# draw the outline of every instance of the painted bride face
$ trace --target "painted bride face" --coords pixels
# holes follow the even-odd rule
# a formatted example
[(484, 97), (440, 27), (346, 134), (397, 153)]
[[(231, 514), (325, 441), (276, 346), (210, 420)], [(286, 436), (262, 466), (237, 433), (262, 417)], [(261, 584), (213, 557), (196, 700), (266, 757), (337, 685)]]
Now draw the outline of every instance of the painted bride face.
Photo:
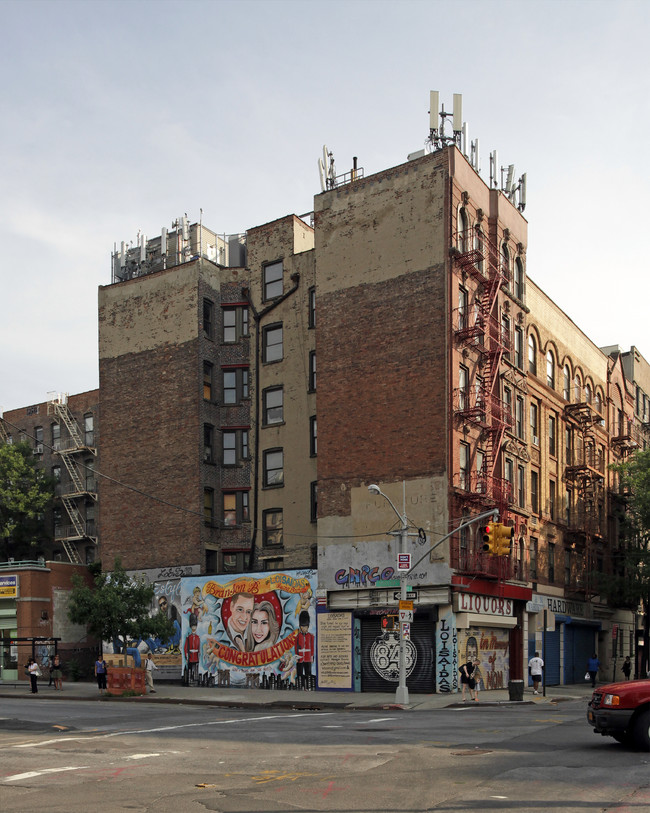
[(258, 609), (253, 612), (251, 620), (251, 632), (253, 637), (257, 643), (260, 643), (266, 639), (269, 635), (270, 629), (269, 624), (268, 611)]

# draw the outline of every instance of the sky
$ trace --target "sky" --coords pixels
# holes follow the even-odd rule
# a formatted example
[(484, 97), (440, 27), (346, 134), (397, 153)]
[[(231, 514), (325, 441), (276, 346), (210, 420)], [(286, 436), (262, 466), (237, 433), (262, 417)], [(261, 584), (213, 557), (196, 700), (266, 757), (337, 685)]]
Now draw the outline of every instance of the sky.
[(650, 2), (631, 0), (398, 0), (38, 0), (0, 0), (3, 46), (0, 55), (0, 151), (3, 165), (0, 175), (0, 412), (47, 401), (49, 392), (76, 394), (98, 387), (97, 287), (111, 283), (111, 253), (115, 243), (136, 241), (139, 230), (153, 238), (183, 213), (218, 233), (237, 233), (283, 216), (310, 212), (320, 187), (317, 163), (325, 143), (334, 154), (338, 174), (350, 169), (355, 155), (366, 176), (404, 162), (408, 154), (423, 148), (429, 132), (429, 90), (438, 90), (447, 111), (452, 109), (453, 93), (463, 94), (463, 117), (480, 143), (482, 178), (489, 180), (489, 152), (497, 148), (500, 162), (527, 174), (528, 274), (597, 345), (635, 346), (650, 361), (645, 206), (650, 174), (647, 150), (650, 128)]

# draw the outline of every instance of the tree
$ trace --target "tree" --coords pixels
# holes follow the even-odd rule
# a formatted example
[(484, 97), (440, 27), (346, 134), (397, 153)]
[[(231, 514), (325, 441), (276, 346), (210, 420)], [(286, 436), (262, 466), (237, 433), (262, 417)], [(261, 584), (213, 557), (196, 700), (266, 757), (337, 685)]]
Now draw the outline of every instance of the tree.
[(92, 635), (102, 641), (119, 641), (126, 665), (127, 651), (127, 641), (150, 637), (166, 641), (172, 636), (174, 629), (172, 622), (160, 611), (150, 614), (155, 589), (141, 578), (133, 577), (127, 574), (118, 557), (111, 572), (99, 571), (94, 578), (94, 587), (88, 586), (78, 574), (72, 576), (73, 585), (68, 610), (69, 619), (74, 623), (84, 624)]
[(641, 606), (644, 617), (644, 661), (641, 665), (642, 677), (648, 674), (648, 658), (650, 650), (650, 450), (638, 452), (625, 462), (613, 467), (620, 477), (621, 493), (627, 496), (621, 518), (621, 538), (619, 548), (613, 552), (612, 572), (605, 583), (606, 593), (617, 605), (635, 610)]
[(3, 442), (0, 446), (0, 535), (5, 545), (4, 558), (26, 558), (30, 547), (34, 547), (44, 535), (44, 512), (51, 506), (54, 496), (54, 479), (47, 476), (39, 466), (29, 443), (8, 444)]

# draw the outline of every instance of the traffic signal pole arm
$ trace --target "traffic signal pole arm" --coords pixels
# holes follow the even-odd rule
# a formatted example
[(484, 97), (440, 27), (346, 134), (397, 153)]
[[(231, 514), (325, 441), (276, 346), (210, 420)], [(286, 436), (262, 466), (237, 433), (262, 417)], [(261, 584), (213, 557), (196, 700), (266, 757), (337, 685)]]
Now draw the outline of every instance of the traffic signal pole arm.
[(428, 556), (432, 551), (462, 528), (469, 526), (486, 519), (491, 518), (495, 521), (498, 519), (498, 511), (493, 509), (493, 510), (480, 514), (472, 518), (465, 522), (462, 522), (459, 526), (455, 528), (433, 545), (424, 553), (420, 559), (411, 566), (411, 571)]

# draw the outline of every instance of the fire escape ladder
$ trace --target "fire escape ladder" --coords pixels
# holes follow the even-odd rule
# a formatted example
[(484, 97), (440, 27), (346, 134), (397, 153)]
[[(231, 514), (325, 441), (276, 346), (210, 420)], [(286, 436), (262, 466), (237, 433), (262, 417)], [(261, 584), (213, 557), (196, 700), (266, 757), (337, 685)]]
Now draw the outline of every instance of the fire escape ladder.
[(48, 401), (48, 414), (54, 414), (59, 420), (63, 422), (73, 442), (74, 448), (79, 449), (84, 447), (82, 435), (76, 420), (68, 408), (67, 401), (62, 397)]
[[(485, 235), (479, 246), (468, 247), (471, 235), (467, 232), (454, 235), (453, 247), (450, 252), (453, 261), (462, 273), (471, 277), (480, 284), (478, 306), (470, 319), (468, 314), (459, 314), (456, 333), (457, 340), (470, 346), (479, 352), (482, 358), (482, 373), (480, 386), (475, 397), (481, 407), (479, 411), (485, 434), (485, 475), (483, 481), (486, 485), (485, 497), (496, 501), (503, 512), (508, 502), (508, 495), (501, 485), (501, 478), (496, 477), (500, 449), (506, 429), (512, 419), (500, 397), (500, 370), (504, 352), (510, 351), (510, 338), (505, 335), (498, 316), (498, 297), (501, 287), (507, 280), (507, 271), (501, 263), (498, 249)], [(472, 415), (466, 409), (463, 418), (472, 420)], [(470, 406), (476, 410), (476, 403)]]
[(73, 489), (71, 494), (82, 494), (85, 490), (84, 483), (78, 470), (74, 458), (70, 455), (59, 451), (59, 456), (62, 458), (73, 485)]

